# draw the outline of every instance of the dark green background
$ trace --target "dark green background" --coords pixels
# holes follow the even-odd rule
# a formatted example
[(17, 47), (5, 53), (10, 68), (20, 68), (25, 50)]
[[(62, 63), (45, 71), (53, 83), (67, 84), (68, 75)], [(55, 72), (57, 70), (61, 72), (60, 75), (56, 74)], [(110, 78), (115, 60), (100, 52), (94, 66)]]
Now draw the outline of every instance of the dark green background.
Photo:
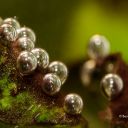
[[(67, 64), (72, 63), (85, 57), (86, 55), (86, 46), (87, 42), (91, 35), (96, 34), (102, 34), (106, 36), (110, 40), (111, 44), (111, 52), (119, 51), (123, 53), (123, 57), (128, 61), (128, 5), (127, 1), (123, 0), (35, 0), (0, 0), (0, 16), (3, 18), (16, 16), (22, 26), (27, 26), (33, 29), (37, 36), (37, 41), (36, 46), (46, 49), (50, 56), (50, 60), (59, 60), (63, 61)], [(102, 106), (98, 100), (99, 98), (94, 99), (95, 95), (90, 94), (86, 89), (87, 88), (83, 89), (82, 85), (76, 85), (75, 81), (71, 86), (76, 86), (68, 92), (73, 91), (80, 93), (83, 97), (85, 102), (85, 106), (83, 114), (86, 116), (90, 124), (90, 128), (106, 128), (103, 122), (98, 119), (97, 111), (102, 108), (97, 108)], [(70, 89), (73, 87), (68, 87)], [(85, 95), (83, 94), (85, 90)], [(104, 102), (103, 105), (104, 107)]]

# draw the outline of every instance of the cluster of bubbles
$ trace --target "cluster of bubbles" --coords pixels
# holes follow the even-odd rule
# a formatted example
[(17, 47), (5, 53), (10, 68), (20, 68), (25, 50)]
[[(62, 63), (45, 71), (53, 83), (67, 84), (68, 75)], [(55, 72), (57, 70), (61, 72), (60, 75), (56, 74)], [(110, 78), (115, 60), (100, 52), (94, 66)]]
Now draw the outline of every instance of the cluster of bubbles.
[[(89, 85), (91, 81), (91, 77), (93, 72), (96, 68), (97, 61), (98, 62), (102, 60), (107, 56), (109, 55), (110, 51), (110, 44), (109, 42), (104, 36), (100, 35), (95, 35), (90, 38), (87, 49), (88, 55), (90, 59), (86, 62), (85, 62), (83, 66), (81, 75), (81, 79), (84, 85), (87, 86)], [(119, 96), (122, 92), (124, 87), (122, 78), (117, 74), (113, 73), (112, 69), (111, 71), (102, 78), (100, 86), (101, 86), (101, 90), (104, 95), (108, 100), (112, 100)], [(114, 68), (114, 66), (111, 62), (110, 64), (108, 64), (112, 67), (110, 68)]]
[[(52, 96), (56, 94), (60, 91), (61, 87), (65, 82), (67, 78), (68, 74), (68, 70), (65, 64), (59, 61), (54, 61), (50, 63), (49, 60), (49, 56), (47, 52), (43, 49), (39, 48), (35, 48), (36, 37), (35, 34), (32, 29), (31, 29), (27, 27), (21, 27), (18, 21), (14, 18), (8, 18), (4, 20), (3, 20), (1, 25), (0, 28), (0, 36), (8, 41), (13, 43), (14, 41), (16, 44), (16, 46), (20, 52), (18, 57), (17, 60), (17, 68), (21, 75), (26, 76), (32, 73), (37, 67), (41, 70), (43, 70), (47, 69), (48, 71), (48, 73), (44, 75), (42, 85), (41, 87), (45, 94)], [(64, 104), (64, 109), (67, 113), (72, 114), (80, 114), (83, 108), (83, 103), (82, 99), (79, 95), (72, 93), (73, 94), (69, 94), (65, 97)]]

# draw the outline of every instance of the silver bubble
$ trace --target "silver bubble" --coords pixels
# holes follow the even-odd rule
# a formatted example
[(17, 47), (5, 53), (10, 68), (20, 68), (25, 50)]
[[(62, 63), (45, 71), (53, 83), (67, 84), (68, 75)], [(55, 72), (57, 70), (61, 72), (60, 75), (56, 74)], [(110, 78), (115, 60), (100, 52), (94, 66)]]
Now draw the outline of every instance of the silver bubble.
[(54, 74), (49, 74), (51, 73), (47, 74), (46, 74), (43, 79), (42, 88), (45, 93), (49, 95), (54, 95), (60, 91), (61, 87), (61, 82), (58, 76)]
[(18, 34), (18, 38), (25, 37), (29, 38), (31, 40), (35, 43), (36, 39), (36, 36), (33, 30), (27, 27), (23, 27), (17, 30)]
[(120, 78), (121, 77), (115, 74), (108, 74), (106, 75), (105, 75), (101, 82), (101, 89), (103, 93), (108, 99), (108, 100), (112, 100), (116, 98), (123, 90), (124, 85), (123, 87), (123, 80)]
[(92, 36), (89, 42), (88, 47), (88, 54), (90, 58), (95, 59), (103, 58), (107, 56), (109, 54), (110, 50), (110, 46), (109, 41), (103, 36), (99, 35), (95, 35), (93, 36)]
[(81, 72), (81, 80), (84, 86), (87, 86), (85, 87), (89, 86), (92, 80), (92, 75), (96, 67), (96, 61), (94, 60), (90, 60), (86, 61), (83, 65)]
[(30, 38), (25, 37), (23, 37), (19, 38), (16, 42), (16, 45), (19, 51), (24, 51), (25, 50), (30, 51), (34, 48), (35, 44), (33, 43), (34, 42), (29, 39)]
[(20, 27), (20, 25), (18, 21), (14, 18), (8, 18), (4, 20), (3, 19), (3, 24), (9, 24), (15, 28), (15, 29), (19, 29)]
[(50, 73), (54, 73), (59, 76), (60, 79), (61, 81), (63, 85), (66, 80), (68, 75), (68, 70), (65, 64), (59, 61), (54, 61), (50, 63), (48, 68)]
[(75, 94), (69, 94), (65, 97), (64, 104), (64, 108), (65, 112), (67, 112), (69, 114), (74, 114), (72, 115), (79, 114), (82, 112), (83, 108), (83, 101), (81, 97), (79, 95)]
[(38, 62), (38, 66), (43, 69), (46, 68), (47, 68), (47, 67), (49, 63), (49, 56), (47, 52), (43, 49), (39, 48), (35, 48), (31, 51), (36, 57)]
[(33, 53), (26, 51), (22, 51), (24, 52), (21, 52), (17, 59), (17, 67), (20, 73), (24, 75), (30, 74), (32, 72), (36, 69), (37, 65), (37, 60)]
[(17, 32), (15, 28), (9, 24), (2, 24), (1, 26), (2, 30), (2, 34), (7, 41), (15, 41), (17, 37)]

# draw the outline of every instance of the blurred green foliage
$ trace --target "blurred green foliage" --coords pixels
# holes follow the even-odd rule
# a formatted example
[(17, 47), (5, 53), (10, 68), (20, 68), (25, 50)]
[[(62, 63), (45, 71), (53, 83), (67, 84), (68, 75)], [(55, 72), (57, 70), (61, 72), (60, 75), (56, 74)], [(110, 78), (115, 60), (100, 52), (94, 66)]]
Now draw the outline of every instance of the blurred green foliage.
[[(122, 52), (124, 59), (128, 61), (127, 49), (128, 45), (128, 41), (127, 37), (128, 33), (128, 13), (127, 15), (128, 10), (127, 5), (128, 5), (128, 1), (124, 0), (65, 0), (9, 0), (0, 0), (0, 14), (2, 18), (17, 16), (18, 20), (21, 22), (22, 26), (27, 26), (33, 29), (37, 36), (37, 42), (36, 46), (41, 47), (47, 50), (52, 60), (58, 59), (63, 61), (69, 64), (82, 58), (85, 58), (86, 54), (86, 46), (89, 38), (94, 34), (102, 34), (106, 36), (110, 40), (111, 44), (111, 52)], [(84, 89), (80, 85), (75, 87), (80, 89), (77, 91), (82, 94), (87, 101), (87, 108), (85, 109), (92, 108), (89, 110), (85, 110), (85, 116), (88, 118), (91, 128), (105, 128), (104, 123), (98, 120), (97, 114), (98, 108), (95, 108), (95, 104), (100, 103), (100, 101), (97, 102), (98, 98), (93, 101), (88, 101), (88, 99), (93, 99), (93, 95), (89, 94), (86, 90), (86, 95), (84, 95)], [(77, 84), (76, 82), (72, 84)]]
[(117, 0), (60, 0), (31, 0), (5, 0), (3, 1), (1, 0), (1, 5), (0, 12), (2, 17), (4, 18), (12, 16), (17, 16), (22, 25), (30, 26), (34, 30), (37, 35), (37, 46), (40, 46), (46, 49), (49, 53), (52, 59), (58, 58), (67, 62), (70, 62), (75, 60), (86, 55), (86, 44), (88, 40), (91, 35), (97, 33), (105, 35), (109, 39), (111, 43), (112, 51), (121, 51), (126, 59), (128, 60), (127, 53), (127, 38), (128, 28), (127, 30), (128, 25), (127, 4), (128, 2), (124, 0), (121, 1)]

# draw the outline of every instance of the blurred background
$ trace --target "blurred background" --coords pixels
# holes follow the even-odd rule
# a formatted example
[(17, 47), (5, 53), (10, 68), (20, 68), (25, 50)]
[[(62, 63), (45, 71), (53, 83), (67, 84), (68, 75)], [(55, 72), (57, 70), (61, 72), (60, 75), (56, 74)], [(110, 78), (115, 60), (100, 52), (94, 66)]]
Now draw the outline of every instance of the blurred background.
[[(128, 1), (124, 0), (35, 0), (0, 0), (0, 15), (3, 19), (8, 17), (12, 17), (16, 16), (22, 26), (27, 26), (33, 29), (37, 36), (37, 41), (36, 46), (44, 48), (49, 53), (51, 61), (56, 60), (60, 60), (64, 62), (68, 65), (72, 64), (86, 57), (86, 48), (88, 40), (93, 34), (101, 34), (106, 36), (111, 43), (111, 52), (118, 52), (118, 51), (122, 53), (125, 60), (128, 61), (128, 30)], [(100, 94), (95, 98), (93, 98), (97, 95), (90, 94), (81, 84), (75, 80), (71, 85), (67, 83), (64, 88), (65, 91), (69, 90), (69, 93), (73, 91), (79, 93), (83, 98), (85, 102), (85, 106), (83, 114), (89, 122), (91, 128), (105, 128), (109, 127), (109, 125), (100, 120), (98, 116), (98, 111), (102, 109), (106, 104), (106, 100), (101, 103)]]

